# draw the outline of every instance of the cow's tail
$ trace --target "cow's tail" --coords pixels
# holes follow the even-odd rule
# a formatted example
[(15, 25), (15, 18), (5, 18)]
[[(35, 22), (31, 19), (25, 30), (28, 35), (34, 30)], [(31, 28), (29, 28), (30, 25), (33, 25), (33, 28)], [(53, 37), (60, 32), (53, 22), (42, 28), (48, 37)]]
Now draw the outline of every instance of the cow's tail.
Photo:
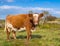
[(5, 23), (4, 32), (5, 32), (7, 27), (6, 26), (6, 20)]

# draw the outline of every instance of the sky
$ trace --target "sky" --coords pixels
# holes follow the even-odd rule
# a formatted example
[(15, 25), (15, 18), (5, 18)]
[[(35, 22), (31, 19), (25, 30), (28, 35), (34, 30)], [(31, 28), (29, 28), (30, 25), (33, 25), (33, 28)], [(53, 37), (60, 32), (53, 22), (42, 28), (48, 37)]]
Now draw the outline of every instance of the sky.
[(47, 11), (52, 15), (58, 17), (60, 17), (60, 0), (0, 0), (0, 19), (5, 19), (7, 15), (12, 14), (20, 14), (24, 13), (22, 14), (28, 13), (28, 11), (33, 11), (35, 13), (41, 13), (43, 11)]

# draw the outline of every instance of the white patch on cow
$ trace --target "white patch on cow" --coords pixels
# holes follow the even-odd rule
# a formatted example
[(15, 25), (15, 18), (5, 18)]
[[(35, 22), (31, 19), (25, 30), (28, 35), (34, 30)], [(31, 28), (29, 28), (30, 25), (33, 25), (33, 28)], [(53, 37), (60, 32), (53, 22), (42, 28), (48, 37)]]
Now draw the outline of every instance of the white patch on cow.
[(34, 20), (38, 20), (39, 15), (37, 14), (33, 14), (33, 17), (36, 19)]
[(38, 17), (40, 15), (38, 14), (34, 14), (32, 15)]
[(8, 23), (6, 23), (7, 28), (10, 28), (12, 30), (17, 31), (17, 28), (14, 28), (12, 24)]
[(37, 31), (35, 30), (37, 29), (32, 30), (31, 28), (31, 32)]
[(25, 26), (24, 28), (21, 28), (17, 31), (22, 31), (26, 30)]
[[(13, 27), (13, 25), (9, 23), (6, 23), (6, 26), (7, 26), (9, 32), (10, 31), (10, 29), (16, 31), (18, 30), (18, 31), (23, 31), (23, 30), (26, 30), (25, 26), (24, 28), (21, 28), (19, 30), (16, 28)], [(11, 28), (9, 29), (9, 28)]]
[(35, 24), (38, 24), (37, 20), (38, 21), (39, 14), (33, 14), (33, 19), (34, 17)]

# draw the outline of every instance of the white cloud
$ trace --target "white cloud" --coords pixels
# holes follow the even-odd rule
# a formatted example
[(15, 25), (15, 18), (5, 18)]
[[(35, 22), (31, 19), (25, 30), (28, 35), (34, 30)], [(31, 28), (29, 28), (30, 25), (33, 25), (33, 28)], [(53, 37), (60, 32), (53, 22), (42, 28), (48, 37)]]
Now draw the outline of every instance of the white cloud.
[(1, 3), (10, 2), (14, 2), (14, 0), (0, 0)]
[(52, 11), (54, 9), (50, 8), (46, 8), (36, 7), (32, 9), (35, 10), (51, 10)]
[(13, 0), (5, 0), (8, 2), (13, 2)]
[(0, 9), (17, 9), (28, 10), (52, 10), (50, 11), (54, 10), (51, 8), (47, 8), (35, 7), (24, 7), (18, 6), (14, 6), (2, 5), (4, 6), (0, 6)]
[(21, 7), (14, 6), (2, 5), (4, 6), (0, 6), (0, 9), (19, 9)]
[[(42, 8), (42, 7), (21, 7), (21, 6), (8, 6), (8, 5), (3, 5), (3, 6), (0, 6), (0, 9), (3, 9), (3, 10), (6, 9), (6, 10), (11, 10), (13, 9), (21, 12), (21, 11), (29, 11), (30, 10), (38, 12), (37, 11), (40, 11), (43, 10), (44, 11), (45, 10), (45, 11), (48, 11), (54, 14), (60, 14), (60, 11), (58, 11), (52, 8)], [(20, 10), (22, 10), (20, 11)]]
[(60, 14), (60, 11), (55, 11), (56, 14)]

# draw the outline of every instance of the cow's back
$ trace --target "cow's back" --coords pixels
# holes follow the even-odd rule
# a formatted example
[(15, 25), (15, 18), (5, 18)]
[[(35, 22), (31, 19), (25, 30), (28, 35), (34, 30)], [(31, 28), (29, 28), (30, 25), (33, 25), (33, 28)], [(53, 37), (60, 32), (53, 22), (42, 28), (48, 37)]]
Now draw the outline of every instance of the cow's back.
[(19, 30), (20, 27), (24, 27), (24, 23), (27, 16), (26, 14), (19, 14), (14, 16), (12, 15), (8, 15), (6, 18), (6, 22), (12, 24), (14, 28), (18, 28)]

